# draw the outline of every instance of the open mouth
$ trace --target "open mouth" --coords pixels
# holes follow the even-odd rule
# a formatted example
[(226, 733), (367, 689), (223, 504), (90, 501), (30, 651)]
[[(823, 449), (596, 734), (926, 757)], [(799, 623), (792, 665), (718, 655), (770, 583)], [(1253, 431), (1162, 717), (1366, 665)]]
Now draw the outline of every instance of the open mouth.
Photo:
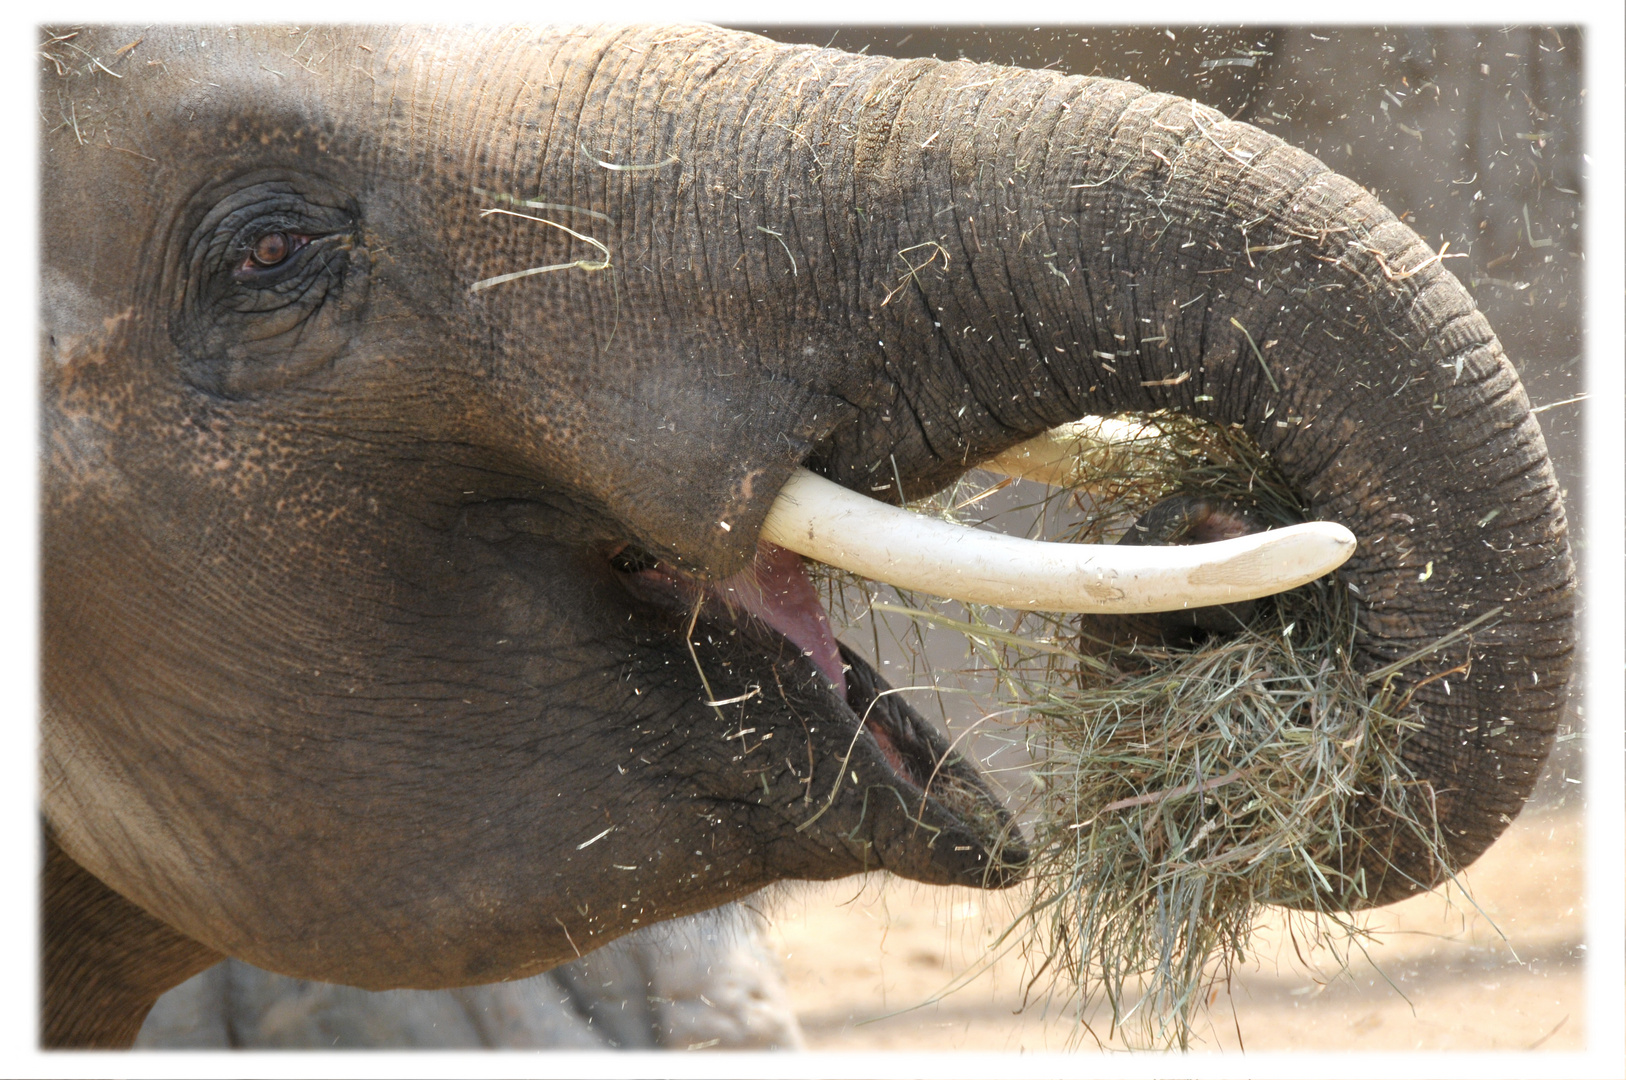
[(634, 596), (674, 609), (712, 625), (726, 625), (764, 653), (811, 666), (845, 706), (850, 753), (862, 741), (886, 765), (888, 785), (900, 796), (910, 819), (953, 822), (952, 835), (936, 835), (926, 846), (947, 845), (944, 853), (985, 884), (1008, 884), (1017, 880), (1029, 856), (1021, 834), (988, 782), (964, 755), (903, 699), (860, 654), (838, 642), (801, 555), (762, 540), (752, 566), (728, 578), (707, 584), (625, 545), (611, 555), (612, 564)]
[[(851, 739), (828, 794), (832, 805), (850, 777), (854, 789), (888, 788), (904, 803), (904, 817), (917, 829), (931, 819), (932, 838), (923, 857), (915, 842), (878, 845), (889, 870), (926, 863), (951, 877), (969, 872), (1013, 881), (1028, 857), (1020, 832), (982, 775), (861, 658), (838, 642), (806, 570), (804, 556), (887, 584), (963, 601), (1022, 609), (1105, 614), (1180, 612), (1238, 603), (1295, 587), (1332, 571), (1355, 551), (1355, 537), (1335, 522), (1307, 522), (1258, 533), (1240, 529), (1191, 546), (1099, 545), (1040, 542), (967, 528), (871, 500), (802, 468), (783, 486), (763, 523), (753, 565), (724, 580), (706, 583), (624, 544), (608, 556), (634, 596), (687, 614), (691, 631), (700, 619), (762, 652), (817, 676), (832, 693), (819, 695), (846, 723)], [(1075, 482), (1078, 470), (1124, 442), (1108, 420), (1058, 427), (983, 465), (995, 471), (1048, 484)], [(949, 850), (973, 855), (944, 858), (944, 833), (954, 834)], [(872, 765), (851, 768), (855, 747)]]

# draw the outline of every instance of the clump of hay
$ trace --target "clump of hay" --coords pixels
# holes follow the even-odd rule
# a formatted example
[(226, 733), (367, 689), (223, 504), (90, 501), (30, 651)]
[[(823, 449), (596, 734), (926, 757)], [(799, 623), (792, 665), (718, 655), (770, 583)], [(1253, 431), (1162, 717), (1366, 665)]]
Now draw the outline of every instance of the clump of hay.
[[(999, 688), (1000, 705), (1025, 717), (1036, 797), (1024, 814), (1033, 837), (1033, 896), (1024, 917), (1006, 937), (1024, 941), (1035, 972), (1029, 990), (1048, 977), (1053, 995), (1076, 1001), (1080, 1021), (1099, 1039), (1090, 1017), (1109, 1012), (1107, 1034), (1131, 1046), (1189, 1046), (1196, 1012), (1231, 975), (1267, 905), (1291, 908), (1294, 945), (1326, 946), (1344, 964), (1365, 933), (1351, 914), (1376, 889), (1362, 865), (1380, 865), (1397, 844), (1433, 863), (1426, 876), (1450, 875), (1428, 788), (1414, 777), (1400, 756), (1401, 742), (1420, 723), (1411, 696), (1422, 677), (1405, 674), (1417, 661), (1463, 641), (1480, 619), (1402, 660), (1367, 674), (1354, 668), (1357, 598), (1333, 578), (1257, 602), (1238, 632), (1174, 645), (1113, 635), (1103, 619), (965, 606), (958, 619), (946, 603), (909, 595), (902, 606), (874, 604), (965, 633), (980, 666)], [(1051, 493), (1040, 520), (1062, 521), (1066, 540), (1111, 544), (1153, 504), (1174, 493), (1199, 494), (1228, 501), (1264, 524), (1302, 521), (1303, 509), (1266, 454), (1238, 430), (1172, 414), (1141, 418), (1141, 435), (1114, 449), (1084, 489)], [(977, 502), (963, 489), (931, 504), (942, 515)], [(1370, 830), (1386, 838), (1373, 850), (1362, 837)]]

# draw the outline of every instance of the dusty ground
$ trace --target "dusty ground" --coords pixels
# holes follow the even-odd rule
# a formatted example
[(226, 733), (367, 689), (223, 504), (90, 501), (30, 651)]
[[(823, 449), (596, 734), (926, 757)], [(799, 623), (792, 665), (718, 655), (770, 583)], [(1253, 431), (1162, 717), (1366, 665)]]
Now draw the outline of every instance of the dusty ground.
[[(1573, 806), (1531, 807), (1465, 877), (1482, 915), (1461, 898), (1430, 894), (1373, 914), (1367, 924), (1382, 936), (1367, 950), (1384, 975), (1358, 956), (1349, 975), (1331, 979), (1304, 969), (1280, 933), (1267, 929), (1253, 962), (1213, 1004), (1200, 1030), (1201, 1049), (1235, 1051), (1240, 1037), (1248, 1050), (1583, 1049), (1584, 934), (1582, 814)], [(1019, 954), (988, 961), (988, 944), (1010, 923), (1015, 896), (930, 888), (874, 876), (798, 893), (775, 904), (773, 939), (781, 954), (799, 1018), (811, 1050), (1059, 1050), (1079, 1047), (1080, 1026), (1065, 1010), (1040, 998), (1021, 1010), (1024, 963)], [(987, 969), (946, 995), (949, 985), (981, 963)]]

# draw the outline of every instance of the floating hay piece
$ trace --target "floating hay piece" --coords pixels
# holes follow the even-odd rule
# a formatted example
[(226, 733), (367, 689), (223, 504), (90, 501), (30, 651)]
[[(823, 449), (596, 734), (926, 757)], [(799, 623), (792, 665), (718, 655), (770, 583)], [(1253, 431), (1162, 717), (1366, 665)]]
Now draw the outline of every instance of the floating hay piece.
[[(1204, 635), (1180, 645), (1118, 632), (1102, 617), (1021, 613), (905, 595), (903, 605), (873, 605), (966, 633), (979, 667), (994, 679), (1003, 708), (1025, 715), (1037, 797), (1024, 814), (1034, 842), (1033, 895), (1026, 914), (1006, 940), (1023, 940), (1034, 969), (1030, 990), (1048, 978), (1052, 995), (1076, 1001), (1080, 1021), (1100, 1039), (1089, 1018), (1109, 1009), (1108, 1036), (1131, 1046), (1188, 1047), (1197, 1010), (1231, 974), (1267, 904), (1292, 908), (1295, 943), (1327, 946), (1342, 964), (1366, 934), (1349, 913), (1376, 889), (1363, 866), (1382, 866), (1397, 843), (1434, 864), (1432, 877), (1450, 876), (1427, 785), (1417, 781), (1400, 757), (1401, 742), (1420, 722), (1401, 672), (1420, 659), (1460, 643), (1495, 611), (1411, 656), (1369, 675), (1354, 669), (1357, 599), (1331, 578), (1254, 602), (1234, 634)], [(1052, 537), (1111, 544), (1156, 502), (1175, 493), (1223, 499), (1263, 525), (1302, 521), (1303, 509), (1266, 454), (1239, 430), (1172, 414), (1155, 414), (1076, 488), (1052, 490), (1039, 517)], [(975, 505), (981, 484), (964, 484), (929, 504), (940, 515)], [(1369, 831), (1384, 838), (1375, 850), (1362, 837)]]

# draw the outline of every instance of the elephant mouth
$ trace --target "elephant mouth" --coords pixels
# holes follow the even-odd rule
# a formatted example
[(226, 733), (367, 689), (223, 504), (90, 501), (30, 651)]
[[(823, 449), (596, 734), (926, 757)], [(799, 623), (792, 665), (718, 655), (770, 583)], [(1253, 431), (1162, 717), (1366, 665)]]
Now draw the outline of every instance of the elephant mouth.
[[(867, 783), (850, 764), (858, 753), (903, 804), (905, 818), (919, 826), (931, 818), (927, 847), (894, 834), (891, 846), (873, 841), (877, 824), (865, 798), (857, 818), (880, 857), (885, 867), (928, 881), (1014, 881), (1029, 857), (1019, 831), (984, 777), (862, 659), (837, 641), (807, 570), (804, 556), (882, 582), (960, 600), (1020, 608), (1106, 613), (1186, 611), (1268, 595), (1319, 577), (1344, 561), (1355, 548), (1355, 538), (1339, 524), (1316, 522), (1220, 538), (1192, 547), (1055, 544), (1019, 539), (928, 519), (852, 492), (801, 468), (779, 493), (762, 527), (752, 565), (721, 581), (706, 582), (625, 543), (608, 555), (632, 595), (684, 614), (693, 655), (692, 632), (701, 618), (771, 657), (785, 654), (813, 683), (824, 712), (835, 712), (848, 733), (839, 747), (825, 743), (827, 753), (845, 751), (828, 790), (830, 803)], [(1051, 483), (1115, 448), (1124, 436), (1099, 421), (1056, 429), (1016, 448), (986, 466), (1010, 475)], [(964, 859), (945, 858), (943, 831), (955, 834), (948, 853), (975, 853)], [(741, 701), (722, 694), (717, 706)]]
[[(855, 787), (876, 787), (871, 776), (858, 783), (859, 774), (881, 767), (880, 786), (889, 787), (900, 799), (873, 799), (863, 831), (892, 833), (889, 843), (870, 837), (882, 868), (930, 882), (1002, 887), (1018, 881), (1030, 856), (1019, 828), (969, 754), (963, 753), (903, 699), (861, 655), (838, 641), (802, 556), (763, 539), (751, 567), (717, 582), (704, 582), (625, 544), (612, 553), (610, 561), (634, 596), (684, 613), (685, 619), (728, 625), (759, 652), (811, 669), (830, 692), (820, 697), (837, 716), (846, 734), (826, 744), (827, 755), (838, 741), (847, 752), (835, 765), (835, 788), (809, 789), (814, 819), (823, 813), (817, 808), (847, 792), (845, 777), (852, 775)], [(891, 807), (901, 807), (907, 821), (901, 833), (882, 824)]]

